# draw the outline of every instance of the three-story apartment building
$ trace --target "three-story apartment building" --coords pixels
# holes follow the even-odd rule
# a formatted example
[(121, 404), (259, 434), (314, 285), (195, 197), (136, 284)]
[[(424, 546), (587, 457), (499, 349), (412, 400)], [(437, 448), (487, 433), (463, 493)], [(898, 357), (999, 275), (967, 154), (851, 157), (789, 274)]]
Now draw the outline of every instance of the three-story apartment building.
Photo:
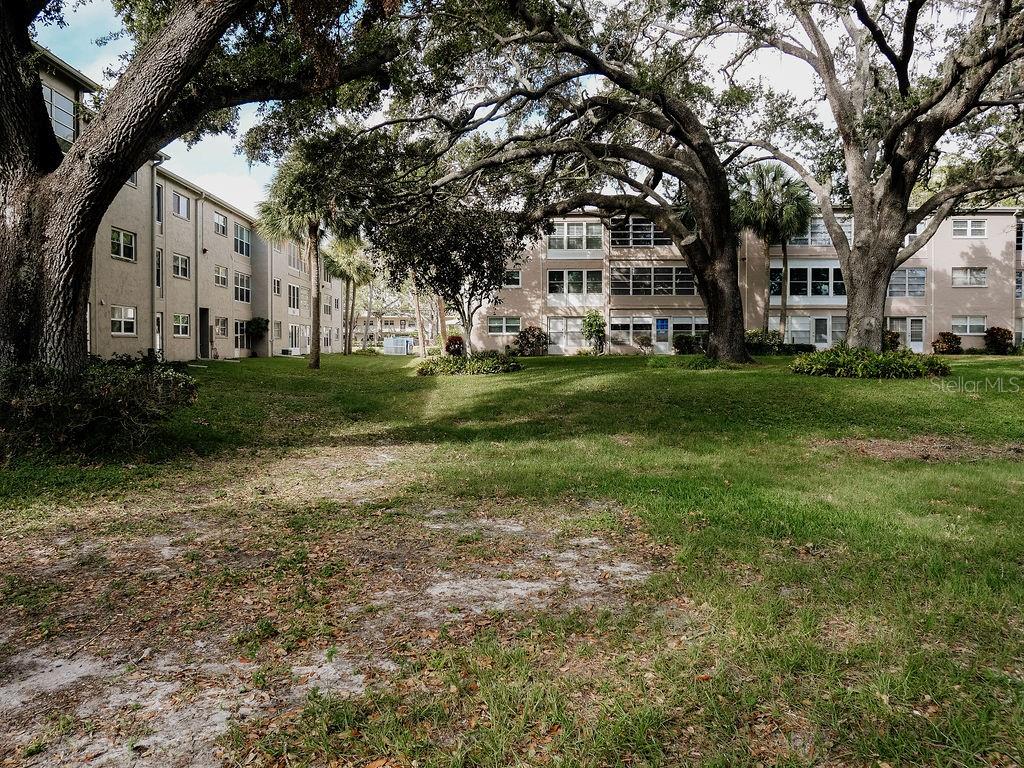
[[(509, 272), (506, 286), (474, 327), (474, 348), (499, 350), (510, 344), (521, 327), (537, 326), (549, 333), (551, 354), (571, 354), (583, 348), (582, 317), (590, 310), (602, 312), (609, 330), (609, 345), (612, 352), (637, 352), (637, 337), (650, 337), (655, 353), (669, 353), (675, 333), (699, 334), (707, 331), (707, 319), (692, 273), (668, 236), (648, 220), (635, 216), (614, 218), (606, 225), (599, 216), (580, 213), (553, 222), (553, 232), (529, 251), (521, 267)], [(917, 351), (930, 351), (932, 340), (943, 330), (961, 335), (965, 347), (980, 347), (986, 327), (1001, 326), (1014, 330), (1018, 344), (1024, 340), (1024, 302), (1022, 296), (1024, 217), (1014, 208), (993, 208), (944, 220), (937, 234), (915, 255), (894, 272), (889, 287), (885, 321), (905, 345)], [(739, 247), (739, 279), (747, 328), (762, 328), (766, 310), (770, 328), (779, 329), (782, 292), (787, 291), (787, 341), (826, 347), (846, 338), (846, 286), (832, 243), (820, 217), (813, 218), (807, 232), (788, 242), (789, 267), (787, 284), (783, 287), (781, 245), (770, 246), (771, 268), (766, 272), (763, 244), (748, 232)], [(764, 306), (767, 287), (771, 293), (769, 307)], [(843, 225), (852, 234), (852, 220)]]

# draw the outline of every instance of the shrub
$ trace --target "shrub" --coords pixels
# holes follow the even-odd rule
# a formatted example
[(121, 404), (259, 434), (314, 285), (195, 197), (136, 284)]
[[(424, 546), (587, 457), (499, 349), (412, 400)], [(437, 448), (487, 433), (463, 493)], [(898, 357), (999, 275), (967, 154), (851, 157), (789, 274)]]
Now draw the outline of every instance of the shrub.
[(482, 375), (514, 372), (522, 369), (522, 366), (514, 356), (494, 351), (490, 351), (463, 357), (450, 356), (444, 357), (431, 357), (420, 362), (416, 370), (417, 375), (422, 376), (466, 375)]
[(984, 346), (987, 353), (995, 355), (1008, 355), (1013, 349), (1013, 334), (1011, 330), (1004, 327), (993, 326), (986, 329), (984, 340)]
[(536, 326), (528, 326), (521, 329), (513, 342), (513, 344), (518, 353), (524, 356), (542, 356), (547, 354), (549, 342), (548, 334), (540, 328)]
[(782, 332), (777, 330), (749, 329), (745, 333), (745, 343), (748, 353), (755, 355), (782, 355), (785, 344)]
[(45, 366), (33, 365), (0, 368), (0, 453), (11, 454), (36, 449), (61, 451), (74, 450), (90, 454), (136, 449), (152, 438), (155, 424), (168, 418), (174, 410), (190, 405), (197, 399), (197, 385), (194, 379), (183, 371), (183, 365), (164, 363), (154, 356), (135, 358), (121, 356), (108, 361), (92, 357), (81, 372), (69, 377)]
[(644, 354), (650, 354), (653, 349), (653, 344), (652, 337), (648, 334), (638, 334), (633, 337), (633, 344)]
[(253, 357), (257, 357), (258, 353), (257, 349), (260, 342), (265, 338), (269, 328), (270, 321), (266, 318), (257, 316), (249, 320), (246, 324), (246, 331), (249, 338), (251, 355)]
[(674, 353), (678, 355), (699, 354), (703, 349), (703, 338), (685, 333), (675, 333), (672, 340)]
[(882, 336), (882, 348), (883, 352), (888, 351), (893, 351), (899, 349), (900, 345), (900, 335), (896, 332), (891, 330), (885, 329)]
[(933, 352), (936, 354), (963, 354), (962, 339), (959, 335), (952, 332), (940, 332), (937, 338), (932, 342)]
[(799, 356), (791, 363), (791, 370), (796, 374), (842, 378), (904, 379), (948, 375), (950, 371), (948, 364), (936, 356), (916, 354), (906, 348), (879, 353), (866, 349), (849, 347), (841, 343), (831, 348)]
[(455, 357), (463, 357), (465, 354), (465, 346), (464, 339), (459, 335), (449, 335), (444, 345), (446, 354)]
[(582, 328), (581, 328), (583, 339), (591, 344), (593, 351), (598, 354), (603, 352), (607, 337), (606, 324), (603, 314), (597, 310), (589, 310), (584, 316), (582, 320)]

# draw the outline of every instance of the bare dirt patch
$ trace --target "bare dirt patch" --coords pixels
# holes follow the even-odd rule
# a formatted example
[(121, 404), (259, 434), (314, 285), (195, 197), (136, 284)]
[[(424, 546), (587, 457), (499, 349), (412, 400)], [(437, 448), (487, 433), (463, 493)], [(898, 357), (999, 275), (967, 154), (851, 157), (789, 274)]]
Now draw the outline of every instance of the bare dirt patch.
[(931, 462), (967, 462), (991, 459), (1002, 459), (1014, 461), (1024, 461), (1024, 443), (1000, 444), (983, 444), (964, 439), (935, 436), (919, 436), (903, 440), (876, 438), (827, 440), (816, 442), (818, 446), (838, 447), (860, 455), (885, 461), (912, 460)]

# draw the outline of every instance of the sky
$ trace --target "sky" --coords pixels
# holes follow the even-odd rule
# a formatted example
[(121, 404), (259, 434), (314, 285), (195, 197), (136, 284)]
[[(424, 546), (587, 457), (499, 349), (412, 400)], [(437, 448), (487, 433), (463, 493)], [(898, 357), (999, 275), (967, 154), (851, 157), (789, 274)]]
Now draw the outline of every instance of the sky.
[[(263, 164), (250, 165), (244, 157), (236, 153), (236, 141), (229, 136), (213, 136), (205, 139), (190, 149), (178, 140), (163, 150), (172, 158), (164, 164), (169, 170), (182, 176), (244, 211), (255, 216), (255, 209), (273, 175), (273, 168)], [(127, 47), (124, 41), (115, 41), (103, 46), (97, 44), (97, 40), (121, 28), (108, 0), (94, 0), (86, 5), (68, 9), (66, 13), (67, 27), (41, 26), (35, 31), (38, 42), (97, 82), (109, 86), (114, 83), (103, 75), (105, 70), (115, 63)], [(241, 130), (246, 129), (254, 123), (255, 107), (248, 107), (242, 111)]]

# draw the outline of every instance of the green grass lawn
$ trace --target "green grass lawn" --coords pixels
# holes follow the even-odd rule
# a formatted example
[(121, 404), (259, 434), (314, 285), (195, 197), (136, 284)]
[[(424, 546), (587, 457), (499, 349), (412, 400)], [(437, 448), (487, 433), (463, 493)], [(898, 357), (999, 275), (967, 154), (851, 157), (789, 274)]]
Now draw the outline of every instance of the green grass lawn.
[[(194, 371), (202, 384), (199, 404), (174, 419), (145, 455), (128, 462), (16, 462), (0, 474), (4, 527), (22, 537), (52, 537), (68, 521), (49, 518), (54, 509), (167, 489), (237, 462), (241, 472), (260, 456), (298, 456), (324, 446), (408, 447), (401, 464), (383, 470), (412, 478), (386, 508), (397, 519), (434, 505), (550, 511), (572, 529), (648, 543), (657, 565), (623, 605), (599, 611), (512, 611), (403, 657), (397, 678), (383, 678), (354, 699), (313, 693), (286, 725), (236, 724), (225, 746), (239, 760), (252, 753), (267, 764), (356, 765), (387, 757), (396, 765), (913, 765), (918, 766), (1019, 765), (1024, 757), (1024, 455), (1012, 449), (1024, 443), (1024, 365), (1021, 358), (959, 358), (948, 381), (836, 381), (793, 376), (780, 360), (734, 370), (692, 371), (625, 357), (527, 360), (524, 372), (497, 377), (417, 378), (406, 359), (327, 356), (319, 373), (289, 358), (212, 364)], [(858, 450), (860, 438), (887, 438), (897, 450), (890, 457)], [(922, 435), (948, 438), (945, 454), (917, 447)], [(10, 587), (8, 603), (24, 595)]]

